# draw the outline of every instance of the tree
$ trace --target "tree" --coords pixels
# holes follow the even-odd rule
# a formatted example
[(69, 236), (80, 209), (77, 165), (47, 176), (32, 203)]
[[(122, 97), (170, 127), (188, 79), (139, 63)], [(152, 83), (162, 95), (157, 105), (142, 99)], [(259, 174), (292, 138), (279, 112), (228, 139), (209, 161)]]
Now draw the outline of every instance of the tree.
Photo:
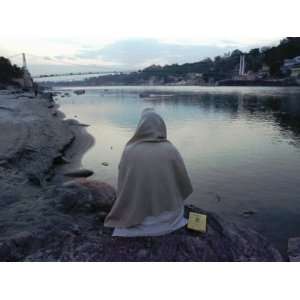
[(278, 76), (282, 75), (281, 70), (281, 66), (282, 66), (285, 59), (290, 59), (300, 55), (300, 37), (288, 37), (284, 39), (283, 39), (278, 46), (274, 47), (271, 48), (265, 51), (264, 52), (264, 61), (270, 68), (271, 75)]
[(23, 73), (21, 69), (17, 66), (16, 65), (12, 65), (8, 58), (2, 57), (0, 57), (0, 82), (3, 83), (11, 83), (13, 78), (19, 78), (21, 77)]
[(262, 67), (263, 63), (263, 56), (259, 48), (253, 48), (255, 49), (251, 49), (248, 54), (246, 54), (247, 69), (255, 72), (259, 71)]

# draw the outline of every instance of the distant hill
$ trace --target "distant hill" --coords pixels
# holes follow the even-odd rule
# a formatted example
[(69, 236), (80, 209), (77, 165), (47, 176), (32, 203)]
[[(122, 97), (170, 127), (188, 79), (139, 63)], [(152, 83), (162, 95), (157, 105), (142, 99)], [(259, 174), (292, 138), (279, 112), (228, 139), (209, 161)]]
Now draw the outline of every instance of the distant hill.
[(270, 48), (267, 48), (265, 52), (264, 51), (263, 61), (270, 67), (270, 71), (272, 75), (280, 76), (281, 72), (280, 67), (282, 66), (284, 59), (290, 59), (300, 55), (300, 37), (288, 37), (284, 39), (283, 39), (278, 46)]
[(300, 37), (288, 37), (280, 41), (277, 46), (271, 47), (256, 48), (252, 49), (248, 52), (243, 52), (237, 49), (222, 56), (217, 56), (213, 59), (209, 58), (194, 63), (176, 64), (162, 66), (158, 65), (153, 65), (139, 71), (126, 74), (119, 74), (96, 77), (87, 79), (83, 81), (59, 83), (65, 85), (116, 85), (165, 84), (174, 84), (178, 85), (195, 84), (206, 84), (210, 82), (214, 82), (230, 78), (238, 74), (239, 63), (241, 54), (245, 54), (246, 67), (246, 71), (257, 72), (267, 65), (270, 78), (280, 78), (284, 76), (281, 72), (281, 67), (285, 59), (292, 58), (296, 56), (300, 56)]

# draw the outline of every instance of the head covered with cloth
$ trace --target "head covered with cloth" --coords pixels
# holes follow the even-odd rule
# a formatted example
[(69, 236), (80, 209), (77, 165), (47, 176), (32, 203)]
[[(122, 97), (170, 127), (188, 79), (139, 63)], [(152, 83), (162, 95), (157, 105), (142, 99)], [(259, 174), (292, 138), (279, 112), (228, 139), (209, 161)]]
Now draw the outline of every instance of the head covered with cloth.
[(153, 228), (159, 223), (164, 222), (165, 226), (169, 221), (174, 222), (177, 216), (173, 212), (183, 211), (183, 202), (192, 192), (192, 186), (182, 158), (178, 151), (167, 139), (167, 131), (165, 123), (161, 116), (156, 113), (153, 109), (148, 108), (143, 111), (135, 132), (133, 136), (127, 143), (123, 152), (119, 166), (119, 171), (117, 193), (117, 198), (110, 212), (105, 220), (105, 226), (119, 228), (131, 228), (147, 224), (147, 228), (152, 226)]

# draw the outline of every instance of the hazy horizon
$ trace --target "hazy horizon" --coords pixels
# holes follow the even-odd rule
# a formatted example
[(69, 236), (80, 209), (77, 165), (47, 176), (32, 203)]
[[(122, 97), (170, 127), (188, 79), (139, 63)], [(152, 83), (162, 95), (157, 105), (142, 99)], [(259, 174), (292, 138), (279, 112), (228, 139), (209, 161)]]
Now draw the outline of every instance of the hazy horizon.
[(32, 39), (31, 43), (27, 43), (25, 47), (15, 39), (9, 48), (4, 50), (0, 48), (0, 55), (9, 56), (12, 62), (20, 65), (22, 61), (20, 56), (13, 56), (19, 53), (26, 53), (27, 60), (29, 69), (34, 75), (48, 73), (82, 72), (93, 71), (132, 71), (144, 68), (153, 64), (159, 64), (161, 65), (179, 63), (177, 64), (195, 62), (208, 57), (212, 58), (237, 49), (244, 51), (257, 47), (269, 46), (277, 43), (280, 40), (253, 41), (248, 43), (236, 40), (224, 40), (220, 39), (213, 41), (205, 41), (196, 43), (184, 42), (175, 42), (161, 41), (157, 39), (133, 38), (128, 39), (119, 40), (100, 46), (78, 42), (69, 39), (57, 40), (50, 39), (46, 40)]
[[(117, 0), (103, 1), (87, 0), (83, 3), (79, 1), (75, 3), (59, 0), (44, 0), (42, 4), (33, 0), (23, 1), (12, 0), (1, 3), (2, 14), (0, 21), (1, 28), (5, 29), (0, 32), (0, 55), (10, 57), (19, 53), (26, 53), (29, 69), (34, 74), (88, 71), (133, 71), (154, 64), (167, 64), (193, 62), (209, 57), (214, 57), (236, 49), (246, 51), (251, 48), (271, 45), (278, 42), (281, 38), (286, 36), (283, 24), (278, 24), (279, 28), (272, 26), (272, 34), (267, 28), (262, 8), (267, 8), (268, 4), (260, 3), (260, 9), (256, 9), (253, 4), (247, 10), (247, 15), (255, 15), (255, 22), (250, 22), (245, 14), (236, 12), (242, 9), (236, 0), (229, 0), (224, 3), (216, 0), (200, 3), (194, 0), (180, 1), (157, 1), (131, 0), (122, 2)], [(283, 6), (272, 5), (278, 16), (284, 12)], [(11, 57), (12, 63), (21, 64), (21, 57)], [(296, 22), (291, 16), (297, 12), (289, 11), (291, 21)], [(232, 5), (234, 10), (229, 9)]]

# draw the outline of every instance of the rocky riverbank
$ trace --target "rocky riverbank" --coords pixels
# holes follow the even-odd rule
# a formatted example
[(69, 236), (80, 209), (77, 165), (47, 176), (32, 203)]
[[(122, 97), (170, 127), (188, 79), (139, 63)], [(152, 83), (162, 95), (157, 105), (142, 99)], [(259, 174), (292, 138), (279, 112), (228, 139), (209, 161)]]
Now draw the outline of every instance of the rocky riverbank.
[(62, 175), (57, 178), (59, 169), (71, 169), (79, 166), (82, 154), (93, 144), (93, 139), (78, 122), (71, 120), (63, 120), (64, 116), (59, 112), (57, 106), (51, 97), (44, 95), (35, 98), (32, 93), (13, 88), (0, 90), (0, 221), (0, 260), (7, 260), (3, 245), (6, 241), (18, 236), (38, 231), (49, 222), (55, 222), (48, 215), (48, 203), (43, 201), (43, 195), (53, 186), (54, 182), (63, 182)]
[[(103, 221), (110, 209), (116, 196), (114, 188), (105, 183), (81, 178), (74, 180), (64, 176), (65, 172), (79, 169), (82, 155), (93, 143), (93, 139), (77, 121), (65, 120), (54, 101), (49, 97), (44, 96), (35, 98), (29, 93), (13, 90), (1, 90), (0, 95), (0, 241), (0, 261), (279, 261), (286, 260), (264, 237), (248, 228), (229, 223), (212, 213), (208, 212), (208, 229), (206, 234), (198, 234), (183, 229), (166, 236), (149, 238), (134, 238), (128, 239), (111, 237), (111, 231), (104, 228)], [(200, 210), (197, 208), (186, 207), (186, 214), (190, 210)]]

